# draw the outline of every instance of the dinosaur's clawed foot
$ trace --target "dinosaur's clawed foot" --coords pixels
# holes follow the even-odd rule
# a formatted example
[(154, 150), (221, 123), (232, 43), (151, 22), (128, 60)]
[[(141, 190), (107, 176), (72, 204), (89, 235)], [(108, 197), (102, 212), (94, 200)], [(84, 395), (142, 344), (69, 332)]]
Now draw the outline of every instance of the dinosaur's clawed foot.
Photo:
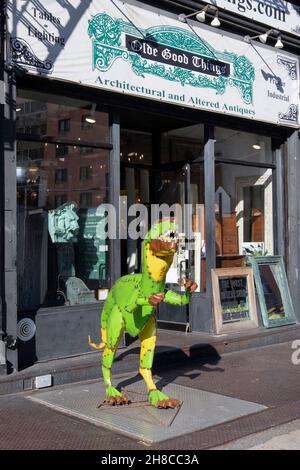
[(102, 403), (104, 404), (112, 406), (117, 406), (128, 405), (130, 404), (130, 400), (120, 392), (116, 389), (111, 386), (106, 389), (106, 398), (104, 402)]
[(157, 408), (165, 408), (163, 409), (172, 408), (178, 408), (181, 404), (181, 402), (179, 400), (170, 398), (165, 400), (161, 400), (156, 404)]
[(130, 400), (125, 396), (120, 396), (122, 397), (117, 396), (119, 397), (110, 397), (105, 399), (104, 404), (112, 406), (117, 406), (128, 405), (130, 404)]
[(165, 408), (163, 409), (172, 408), (180, 407), (181, 403), (180, 401), (176, 399), (170, 398), (162, 392), (158, 390), (154, 390), (149, 393), (149, 400), (152, 405), (158, 408)]

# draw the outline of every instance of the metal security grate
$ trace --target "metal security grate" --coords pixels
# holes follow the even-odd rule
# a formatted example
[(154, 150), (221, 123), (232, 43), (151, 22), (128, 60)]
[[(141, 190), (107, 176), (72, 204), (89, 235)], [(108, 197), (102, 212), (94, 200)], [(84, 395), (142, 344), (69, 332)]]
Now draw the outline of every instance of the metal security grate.
[(164, 387), (164, 391), (169, 395), (182, 401), (182, 406), (178, 409), (160, 410), (148, 405), (144, 382), (140, 381), (125, 387), (124, 392), (133, 402), (130, 406), (110, 407), (106, 405), (96, 408), (105, 399), (105, 391), (104, 384), (98, 381), (93, 383), (76, 385), (55, 390), (34, 393), (27, 398), (59, 411), (88, 421), (92, 423), (146, 442), (155, 443), (220, 424), (236, 418), (265, 410), (266, 407), (258, 404), (221, 395), (201, 390), (197, 390), (175, 384), (169, 384)]

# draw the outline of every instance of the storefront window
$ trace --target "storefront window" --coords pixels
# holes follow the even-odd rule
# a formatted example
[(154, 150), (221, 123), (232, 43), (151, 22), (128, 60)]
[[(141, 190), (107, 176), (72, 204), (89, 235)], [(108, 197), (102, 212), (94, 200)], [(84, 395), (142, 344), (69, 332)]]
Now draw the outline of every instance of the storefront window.
[[(250, 254), (259, 255), (272, 255), (274, 242), (273, 231), (273, 184), (271, 139), (267, 137), (220, 128), (216, 128), (215, 137), (215, 207), (216, 229), (215, 235), (216, 241), (216, 267), (240, 267), (245, 265), (245, 256)], [(228, 163), (236, 159), (236, 163)]]
[(215, 205), (216, 227), (216, 250), (218, 267), (244, 266), (244, 255), (252, 253), (273, 255), (273, 209), (272, 170), (262, 168), (216, 163)]
[[(82, 108), (48, 102), (33, 106), (34, 100), (26, 101), (23, 95), (18, 102), (18, 127), (21, 128), (21, 121), (29, 123), (29, 128), (36, 118), (31, 113), (41, 112), (40, 125), (47, 129), (46, 135), (55, 138), (63, 133), (68, 133), (68, 144), (40, 141), (41, 135), (37, 133), (35, 142), (30, 140), (26, 134), (17, 142), (17, 192), (18, 214), (17, 222), (18, 230), (18, 304), (21, 311), (53, 306), (90, 303), (98, 301), (99, 289), (109, 287), (108, 257), (109, 247), (104, 235), (103, 215), (99, 215), (99, 206), (108, 201), (109, 150), (97, 146), (89, 147), (87, 143), (106, 142), (108, 137), (108, 116), (102, 112), (97, 114), (97, 121), (87, 130), (82, 131), (87, 133), (85, 138), (81, 132), (81, 116), (87, 114), (85, 102)], [(84, 140), (86, 145), (82, 148), (80, 140)]]
[(56, 139), (66, 139), (69, 141), (80, 141), (92, 143), (109, 142), (109, 132), (108, 113), (102, 111), (96, 107), (93, 103), (65, 98), (60, 96), (51, 96), (38, 92), (19, 90), (16, 109), (17, 113), (17, 121), (16, 126), (17, 134), (24, 134), (34, 136), (41, 138)]
[(220, 158), (225, 159), (235, 160), (243, 162), (255, 162), (259, 163), (272, 164), (271, 138), (250, 133), (217, 127), (215, 129), (215, 155), (216, 159)]
[(132, 130), (122, 129), (121, 132), (121, 152), (120, 159), (122, 164), (139, 165), (151, 165), (152, 161), (152, 134), (150, 133)]

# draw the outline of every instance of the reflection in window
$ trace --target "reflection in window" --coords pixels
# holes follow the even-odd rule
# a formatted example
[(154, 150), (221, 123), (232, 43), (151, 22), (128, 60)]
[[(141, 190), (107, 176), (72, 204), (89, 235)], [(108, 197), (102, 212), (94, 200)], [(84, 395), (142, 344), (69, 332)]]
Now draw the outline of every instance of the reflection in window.
[(229, 129), (219, 127), (215, 127), (215, 154), (217, 158), (240, 160), (241, 161), (265, 163), (272, 163), (272, 157), (271, 138), (255, 134)]
[(55, 183), (62, 183), (67, 181), (68, 175), (68, 170), (64, 168), (65, 169), (60, 169), (55, 172)]
[(16, 106), (16, 126), (19, 133), (32, 134), (39, 136), (47, 136), (53, 138), (60, 138), (66, 134), (68, 140), (78, 141), (82, 140), (93, 143), (104, 142), (109, 142), (109, 130), (108, 113), (101, 111), (92, 103), (80, 100), (68, 99), (64, 97), (48, 95), (43, 93), (24, 90), (19, 90)]
[(58, 121), (59, 133), (64, 133), (70, 131), (70, 124), (71, 120), (69, 119), (61, 119)]
[(58, 145), (60, 144), (56, 145), (56, 156), (59, 157), (65, 156), (69, 154), (68, 153), (69, 149), (67, 145)]
[(80, 196), (80, 206), (83, 207), (89, 207), (91, 205), (92, 201), (92, 193), (81, 193)]
[(58, 207), (66, 203), (67, 201), (67, 194), (64, 194), (60, 195), (56, 195), (55, 198), (55, 207)]
[(152, 164), (152, 135), (148, 133), (121, 129), (121, 156), (121, 163), (140, 164)]
[(82, 181), (87, 180), (92, 178), (92, 166), (87, 166), (85, 167), (80, 167), (80, 180)]
[(278, 286), (278, 274), (276, 277), (276, 266), (272, 266), (260, 264), (259, 269), (266, 305), (267, 313), (270, 320), (273, 319), (281, 318), (286, 316), (281, 295), (280, 290)]
[(217, 267), (240, 267), (244, 265), (244, 254), (273, 254), (273, 209), (272, 170), (263, 168), (217, 163), (215, 173), (215, 207), (216, 229), (215, 235), (216, 241)]
[(17, 148), (18, 248), (18, 292), (20, 309), (29, 311), (42, 307), (59, 305), (96, 302), (98, 298), (98, 289), (109, 286), (109, 273), (107, 268), (108, 248), (100, 218), (97, 212), (98, 206), (108, 200), (108, 166), (109, 151), (97, 148), (92, 149), (91, 153), (85, 156), (86, 166), (81, 166), (82, 158), (78, 145), (58, 145), (50, 143), (19, 141)]

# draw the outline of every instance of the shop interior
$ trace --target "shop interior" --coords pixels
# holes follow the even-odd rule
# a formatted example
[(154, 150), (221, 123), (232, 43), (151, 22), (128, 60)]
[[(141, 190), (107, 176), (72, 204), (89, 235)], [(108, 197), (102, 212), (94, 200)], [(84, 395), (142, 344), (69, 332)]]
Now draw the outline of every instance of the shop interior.
[[(110, 287), (109, 259), (110, 248), (101, 235), (105, 228), (104, 218), (98, 208), (109, 202), (110, 180), (110, 149), (109, 112), (91, 102), (64, 98), (24, 91), (20, 91), (17, 103), (17, 137), (18, 271), (18, 301), (21, 311), (33, 311), (39, 308), (103, 301), (102, 293)], [(214, 179), (205, 174), (204, 154), (205, 126), (188, 120), (141, 111), (131, 112), (124, 108), (120, 113), (120, 196), (127, 196), (127, 208), (134, 204), (141, 204), (148, 209), (148, 223), (151, 223), (151, 208), (153, 204), (179, 205), (182, 209), (180, 231), (180, 252), (174, 260), (167, 283), (176, 284), (181, 277), (197, 277), (200, 292), (206, 292), (206, 213), (205, 196), (207, 187), (214, 192), (216, 267), (244, 267), (248, 253), (273, 254), (273, 155), (270, 137), (222, 127), (214, 127), (214, 152), (215, 156)], [(121, 239), (121, 275), (141, 271), (141, 240)], [(68, 239), (60, 235), (59, 228), (60, 223), (68, 225)], [(190, 213), (183, 210), (184, 205), (190, 205)]]

